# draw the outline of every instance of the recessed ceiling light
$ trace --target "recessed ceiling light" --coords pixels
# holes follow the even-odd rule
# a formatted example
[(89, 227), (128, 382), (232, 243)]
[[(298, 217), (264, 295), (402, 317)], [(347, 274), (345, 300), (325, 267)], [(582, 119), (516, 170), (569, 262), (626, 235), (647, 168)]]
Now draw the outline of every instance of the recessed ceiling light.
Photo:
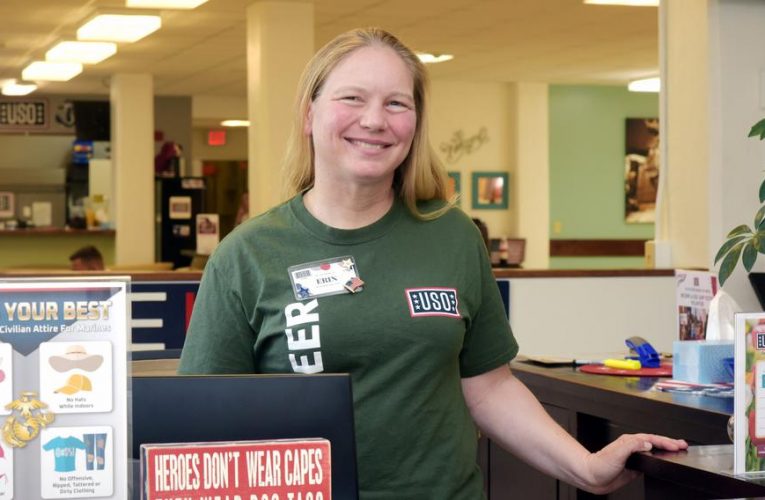
[(658, 7), (661, 0), (584, 0), (584, 4), (601, 5), (608, 5), (631, 6), (635, 6)]
[(156, 15), (133, 15), (111, 14), (102, 14), (93, 18), (77, 30), (77, 40), (84, 40), (122, 42), (135, 42), (154, 32), (161, 27), (161, 17)]
[(8, 96), (23, 96), (29, 94), (37, 89), (37, 85), (30, 83), (19, 83), (14, 80), (4, 84), (2, 87), (2, 94)]
[(453, 55), (449, 54), (442, 54), (420, 53), (416, 53), (417, 56), (423, 64), (431, 64), (443, 62), (453, 59)]
[(116, 44), (112, 42), (90, 42), (68, 41), (62, 41), (46, 52), (46, 60), (50, 62), (78, 62), (86, 64), (96, 64), (115, 54), (117, 50)]
[(82, 64), (70, 62), (57, 62), (35, 61), (22, 70), (22, 79), (30, 81), (67, 81), (73, 78), (82, 72)]
[(126, 6), (130, 8), (144, 8), (167, 9), (193, 9), (206, 2), (209, 0), (126, 0)]
[(222, 127), (223, 126), (230, 127), (249, 127), (250, 125), (250, 121), (248, 120), (237, 120), (231, 119), (233, 120), (225, 120), (221, 122)]
[(653, 77), (655, 78), (650, 78), (638, 80), (633, 81), (628, 83), (628, 90), (634, 92), (660, 92), (660, 77)]

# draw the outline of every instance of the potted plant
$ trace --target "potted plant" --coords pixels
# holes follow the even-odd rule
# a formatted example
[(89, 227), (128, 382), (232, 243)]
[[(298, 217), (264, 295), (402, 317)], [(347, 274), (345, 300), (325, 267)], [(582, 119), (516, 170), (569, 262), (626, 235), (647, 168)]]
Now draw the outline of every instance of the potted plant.
[[(759, 190), (759, 200), (762, 205), (755, 214), (752, 228), (745, 223), (734, 228), (727, 234), (725, 242), (721, 246), (715, 258), (715, 264), (721, 261), (718, 274), (721, 287), (735, 269), (740, 257), (747, 272), (751, 271), (759, 253), (765, 253), (765, 179), (761, 184)], [(760, 141), (765, 139), (765, 118), (754, 125), (750, 130), (749, 137), (759, 136)]]

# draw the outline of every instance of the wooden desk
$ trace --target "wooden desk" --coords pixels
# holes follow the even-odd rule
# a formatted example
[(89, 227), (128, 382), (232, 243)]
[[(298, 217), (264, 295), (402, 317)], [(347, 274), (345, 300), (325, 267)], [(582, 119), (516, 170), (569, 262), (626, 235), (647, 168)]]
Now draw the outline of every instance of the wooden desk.
[(736, 477), (732, 476), (733, 462), (733, 445), (728, 445), (691, 446), (687, 451), (679, 452), (658, 451), (633, 455), (628, 461), (628, 467), (644, 472), (645, 498), (662, 498), (683, 499), (761, 497), (765, 496), (765, 477), (751, 478)]
[[(516, 376), (527, 385), (554, 419), (588, 449), (595, 451), (625, 433), (650, 432), (686, 439), (690, 444), (701, 445), (730, 444), (726, 428), (729, 417), (732, 413), (732, 400), (685, 394), (662, 393), (650, 390), (657, 378), (603, 376), (582, 373), (571, 367), (550, 368), (514, 361), (510, 366)], [(550, 499), (584, 499), (596, 497), (538, 472), (485, 439), (481, 446), (479, 461), (484, 469), (488, 500), (501, 500), (519, 498)], [(619, 499), (670, 498), (653, 495), (665, 485), (649, 481), (638, 480), (608, 497)]]

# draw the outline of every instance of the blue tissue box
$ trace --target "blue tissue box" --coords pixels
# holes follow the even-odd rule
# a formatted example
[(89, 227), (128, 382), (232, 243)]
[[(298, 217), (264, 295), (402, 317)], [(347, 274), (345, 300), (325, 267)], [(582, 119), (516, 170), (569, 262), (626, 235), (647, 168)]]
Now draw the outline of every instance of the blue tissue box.
[(733, 380), (725, 365), (725, 358), (731, 358), (734, 354), (734, 346), (733, 341), (723, 341), (692, 340), (688, 341), (673, 341), (673, 379), (694, 383), (706, 384), (715, 383), (732, 383)]

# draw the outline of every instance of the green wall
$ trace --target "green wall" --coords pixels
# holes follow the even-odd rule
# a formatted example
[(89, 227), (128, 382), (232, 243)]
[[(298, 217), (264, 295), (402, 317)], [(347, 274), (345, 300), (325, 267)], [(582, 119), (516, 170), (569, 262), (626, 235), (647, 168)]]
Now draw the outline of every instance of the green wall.
[[(659, 99), (657, 93), (634, 93), (621, 86), (575, 86), (551, 85), (549, 89), (550, 191), (550, 239), (651, 239), (654, 234), (654, 224), (626, 224), (624, 220), (624, 182), (625, 118), (657, 117), (659, 112)], [(550, 268), (644, 267), (642, 257), (630, 258), (550, 258)]]

